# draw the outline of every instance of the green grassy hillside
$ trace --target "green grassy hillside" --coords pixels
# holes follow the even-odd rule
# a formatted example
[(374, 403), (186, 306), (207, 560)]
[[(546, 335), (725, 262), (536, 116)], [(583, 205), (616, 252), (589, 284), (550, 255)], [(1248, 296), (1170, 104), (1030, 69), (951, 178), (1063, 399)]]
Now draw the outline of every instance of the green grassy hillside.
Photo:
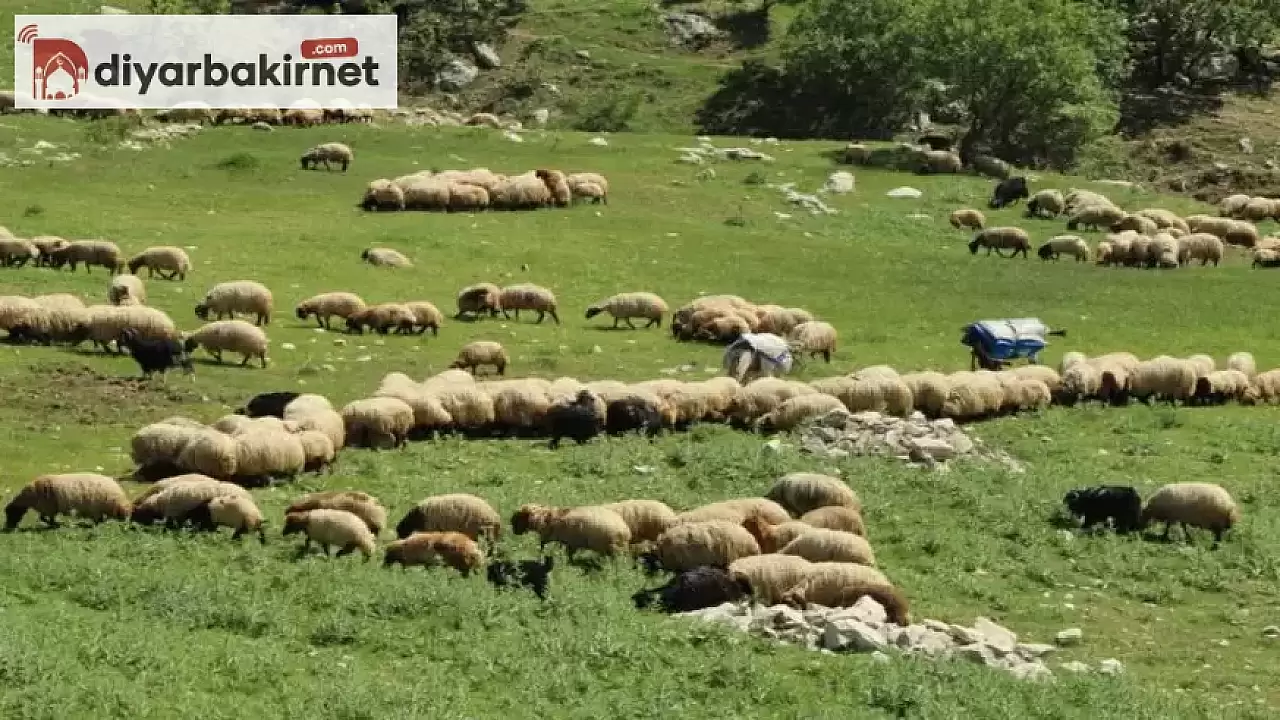
[[(1059, 409), (977, 425), (974, 434), (1026, 462), (1027, 473), (964, 463), (939, 476), (874, 458), (824, 463), (795, 453), (763, 454), (760, 437), (708, 425), (658, 441), (604, 440), (551, 453), (541, 442), (440, 440), (394, 452), (346, 451), (330, 475), (254, 494), (274, 524), (267, 546), (110, 525), (0, 535), (0, 607), (7, 629), (0, 703), (5, 717), (296, 717), (493, 717), (725, 717), (1133, 718), (1268, 717), (1278, 702), (1267, 638), (1278, 582), (1275, 459), (1279, 440), (1275, 408), (1135, 408)], [(816, 218), (789, 206), (760, 180), (816, 189), (831, 170), (828, 142), (761, 145), (777, 162), (716, 165), (713, 179), (675, 161), (684, 136), (614, 135), (604, 148), (575, 133), (530, 133), (517, 145), (491, 131), (340, 127), (262, 132), (216, 128), (166, 149), (122, 150), (99, 144), (108, 133), (65, 120), (9, 115), (0, 125), (0, 152), (33, 160), (0, 174), (0, 219), (14, 234), (110, 238), (130, 252), (161, 243), (187, 247), (196, 267), (186, 282), (147, 281), (148, 299), (188, 331), (199, 326), (191, 307), (217, 281), (255, 278), (275, 291), (268, 369), (200, 364), (194, 376), (136, 385), (132, 360), (58, 348), (0, 347), (0, 424), (8, 443), (2, 487), (10, 492), (41, 472), (129, 470), (128, 438), (141, 425), (180, 413), (210, 422), (259, 391), (289, 389), (322, 392), (339, 404), (368, 395), (388, 371), (420, 377), (443, 369), (463, 342), (500, 339), (514, 356), (508, 375), (595, 379), (702, 378), (719, 364), (719, 348), (677, 343), (664, 330), (614, 331), (581, 317), (586, 305), (618, 290), (653, 290), (675, 306), (702, 293), (729, 293), (808, 309), (839, 327), (842, 343), (833, 364), (811, 363), (797, 374), (812, 379), (882, 362), (907, 370), (967, 368), (958, 328), (979, 318), (1034, 315), (1071, 333), (1045, 356), (1054, 364), (1065, 349), (1184, 355), (1252, 350), (1265, 368), (1280, 365), (1280, 339), (1264, 308), (1277, 300), (1273, 278), (1235, 251), (1221, 267), (1150, 271), (970, 255), (945, 216), (958, 205), (983, 206), (990, 184), (970, 178), (923, 178), (860, 169), (856, 194), (830, 199), (840, 214)], [(963, 623), (987, 614), (1035, 642), (1081, 626), (1087, 640), (1057, 660), (1118, 658), (1128, 670), (1120, 679), (1063, 676), (1053, 685), (1026, 684), (970, 665), (813, 654), (633, 611), (627, 596), (647, 581), (623, 562), (597, 573), (558, 568), (547, 605), (443, 572), (392, 572), (354, 558), (298, 560), (278, 534), (280, 509), (303, 490), (351, 487), (377, 494), (396, 519), (423, 495), (460, 491), (481, 494), (507, 516), (522, 502), (579, 504), (649, 496), (682, 508), (728, 497), (759, 494), (783, 471), (839, 471), (861, 495), (879, 564), (910, 597), (915, 615)], [(1220, 550), (1110, 537), (1065, 538), (1046, 521), (1067, 488), (1100, 482), (1134, 484), (1144, 491), (1185, 478), (1221, 481), (1241, 501), (1246, 519)], [(354, 207), (367, 180), (428, 168), (484, 166), (510, 174), (545, 165), (607, 174), (610, 204), (513, 214), (363, 214)], [(372, 301), (428, 299), (450, 313), (456, 289), (480, 280), (540, 282), (556, 291), (562, 322), (449, 322), (436, 338), (326, 334), (292, 316), (293, 303), (316, 292), (346, 288)], [(109, 282), (103, 271), (0, 270), (0, 294), (71, 292), (102, 303)], [(298, 170), (301, 150), (326, 139), (350, 143), (358, 158), (347, 174)], [(359, 262), (362, 248), (394, 246), (415, 260), (412, 270), (379, 270)], [(1159, 205), (1190, 213), (1194, 203), (1097, 186), (1128, 208)], [(1023, 224), (1038, 242), (1063, 230), (1061, 221), (1024, 221), (1016, 209), (989, 213), (992, 224)], [(920, 201), (886, 199), (885, 191), (907, 183), (925, 191)], [(73, 163), (40, 160), (53, 152), (81, 152)], [(1043, 178), (1044, 185), (1077, 186), (1075, 178)], [(22, 152), (43, 140), (57, 151)]]

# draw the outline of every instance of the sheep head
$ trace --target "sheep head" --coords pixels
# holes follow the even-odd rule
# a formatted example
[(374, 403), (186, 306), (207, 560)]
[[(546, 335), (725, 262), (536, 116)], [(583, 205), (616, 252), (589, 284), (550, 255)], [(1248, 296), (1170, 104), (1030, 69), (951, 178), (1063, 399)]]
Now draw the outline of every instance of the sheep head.
[(194, 311), (197, 318), (204, 321), (207, 321), (210, 315), (210, 309), (207, 303), (202, 302), (195, 306)]
[(968, 245), (968, 247), (971, 253), (976, 255), (979, 248), (982, 242), (982, 235), (978, 233), (974, 238)]
[(594, 306), (587, 308), (584, 319), (591, 319), (603, 312), (603, 308)]
[(5, 527), (6, 531), (15, 529), (25, 514), (28, 508), (22, 501), (20, 496), (8, 504), (5, 509), (6, 520)]
[(305, 531), (308, 523), (309, 515), (306, 511), (305, 512), (291, 513), (286, 515), (285, 522), (282, 533), (285, 536)]
[(408, 511), (396, 527), (396, 533), (398, 538), (402, 539), (406, 538), (418, 529), (425, 525), (425, 511), (420, 507), (416, 507)]

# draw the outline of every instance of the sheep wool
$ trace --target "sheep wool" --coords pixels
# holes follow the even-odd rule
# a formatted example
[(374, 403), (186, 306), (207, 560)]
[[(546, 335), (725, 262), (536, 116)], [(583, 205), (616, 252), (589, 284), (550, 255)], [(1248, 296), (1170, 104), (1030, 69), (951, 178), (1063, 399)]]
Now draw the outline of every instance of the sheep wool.
[(261, 328), (242, 320), (234, 319), (214, 321), (203, 326), (186, 337), (184, 346), (189, 354), (201, 346), (219, 363), (223, 363), (222, 352), (233, 352), (242, 355), (241, 366), (245, 366), (253, 359), (257, 358), (264, 369), (268, 364), (267, 351), (269, 341), (267, 336)]
[(261, 542), (265, 543), (264, 518), (262, 513), (255, 503), (249, 498), (241, 496), (220, 496), (208, 501), (208, 513), (213, 524), (234, 529), (233, 539), (237, 539), (249, 532), (256, 532)]
[(1073, 212), (1067, 224), (1067, 230), (1075, 231), (1082, 227), (1096, 231), (1101, 227), (1111, 228), (1119, 223), (1125, 217), (1125, 213), (1117, 207), (1100, 205), (1086, 205)]
[(794, 352), (801, 356), (806, 354), (810, 357), (821, 355), (826, 363), (830, 363), (837, 346), (838, 334), (835, 328), (830, 323), (819, 321), (810, 321), (800, 323), (793, 328), (788, 336), (788, 340)]
[(1252, 354), (1246, 351), (1242, 351), (1234, 353), (1228, 357), (1226, 364), (1228, 369), (1236, 370), (1243, 373), (1252, 380), (1257, 374), (1257, 366)]
[(765, 605), (775, 605), (781, 603), (784, 594), (807, 578), (812, 566), (809, 561), (797, 555), (787, 555), (772, 553), (739, 558), (728, 565), (729, 573), (734, 580), (743, 580), (750, 586), (754, 600)]
[(211, 315), (220, 320), (225, 317), (234, 318), (236, 313), (246, 313), (254, 316), (256, 325), (269, 324), (273, 308), (273, 296), (269, 289), (260, 283), (253, 281), (233, 281), (216, 284), (195, 308), (195, 315), (202, 320), (209, 320)]
[(677, 515), (678, 523), (702, 522), (712, 520), (721, 520), (741, 524), (751, 518), (756, 518), (770, 524), (779, 524), (792, 519), (787, 510), (775, 501), (762, 497), (732, 499), (711, 503)]
[(359, 205), (365, 211), (378, 210), (376, 211), (388, 210), (397, 211), (406, 209), (406, 200), (405, 193), (402, 187), (387, 179), (377, 179), (368, 184)]
[(521, 310), (534, 311), (538, 313), (537, 323), (541, 323), (548, 314), (556, 324), (560, 323), (556, 312), (557, 302), (555, 295), (547, 288), (527, 283), (522, 283), (505, 287), (501, 291), (499, 299), (501, 311), (504, 317), (510, 317), (507, 311), (514, 311), (517, 321)]
[(537, 532), (544, 543), (555, 542), (564, 546), (570, 557), (578, 551), (588, 550), (603, 556), (611, 556), (624, 552), (631, 540), (630, 528), (619, 514), (602, 506), (586, 506), (563, 510), (526, 505), (516, 514), (528, 520), (518, 522), (514, 516), (512, 522), (514, 534), (521, 534), (520, 529), (527, 527)]
[(940, 418), (950, 386), (947, 376), (941, 373), (930, 371), (925, 372), (909, 373), (901, 376), (901, 381), (910, 391), (913, 401), (913, 408), (930, 418)]
[(142, 279), (132, 274), (120, 274), (112, 277), (108, 290), (108, 300), (111, 305), (140, 305), (145, 304), (147, 296)]
[(194, 474), (171, 479), (160, 491), (154, 494), (145, 494), (135, 502), (130, 521), (136, 524), (149, 525), (163, 518), (169, 526), (174, 526), (199, 506), (217, 497), (225, 496), (251, 498), (250, 492), (238, 485)]
[(136, 255), (128, 261), (127, 265), (130, 273), (137, 274), (138, 270), (144, 267), (148, 269), (148, 277), (152, 277), (156, 274), (167, 280), (185, 280), (187, 274), (191, 268), (191, 261), (186, 251), (181, 248), (173, 246), (160, 246), (146, 249)]
[(92, 473), (70, 473), (66, 474), (40, 476), (20, 490), (5, 508), (5, 528), (9, 530), (16, 528), (28, 510), (34, 510), (43, 522), (52, 527), (57, 527), (56, 516), (69, 515), (90, 520), (97, 523), (109, 518), (124, 520), (129, 517), (132, 506), (120, 484), (110, 477)]
[(766, 494), (767, 498), (781, 505), (794, 515), (799, 516), (818, 508), (829, 506), (840, 506), (849, 508), (860, 513), (862, 509), (862, 505), (855, 492), (842, 481), (832, 476), (805, 472), (796, 472), (785, 475), (777, 480)]
[(1166, 539), (1173, 523), (1182, 524), (1185, 532), (1188, 527), (1196, 527), (1212, 531), (1215, 542), (1220, 542), (1223, 534), (1232, 528), (1241, 518), (1240, 509), (1228, 491), (1215, 483), (1195, 482), (1166, 484), (1149, 497), (1142, 513), (1142, 521), (1144, 526), (1154, 522), (1164, 522)]
[(1043, 259), (1057, 260), (1060, 256), (1064, 254), (1075, 258), (1078, 263), (1088, 261), (1090, 254), (1089, 246), (1083, 239), (1076, 235), (1060, 235), (1052, 238), (1041, 246), (1038, 250), (1038, 255)]
[(196, 431), (184, 445), (176, 457), (176, 468), (189, 473), (195, 473), (217, 479), (228, 480), (236, 476), (238, 465), (236, 440), (228, 434), (213, 428)]
[(478, 544), (468, 536), (457, 532), (415, 532), (408, 537), (388, 544), (385, 551), (384, 566), (398, 563), (405, 567), (416, 566), (430, 567), (442, 564), (458, 571), (465, 577), (484, 564), (485, 557)]
[(487, 538), (494, 541), (502, 535), (502, 518), (487, 501), (474, 495), (462, 493), (456, 493), (425, 498), (406, 514), (396, 527), (397, 536), (402, 539), (416, 532), (459, 532), (473, 539)]
[(301, 170), (318, 169), (322, 163), (326, 170), (331, 170), (331, 164), (340, 165), (342, 171), (346, 172), (354, 157), (351, 148), (342, 143), (332, 142), (321, 144), (313, 147), (304, 152), (300, 159)]
[(813, 563), (806, 578), (785, 593), (783, 602), (801, 608), (817, 605), (827, 607), (843, 607), (852, 606), (863, 596), (871, 597), (883, 606), (890, 622), (904, 626), (910, 623), (908, 602), (884, 575), (874, 568), (863, 565), (830, 562), (832, 563)]
[(487, 312), (490, 317), (496, 317), (501, 307), (500, 303), (501, 289), (497, 285), (490, 283), (480, 283), (464, 287), (457, 295), (456, 302), (458, 311), (454, 318), (459, 318), (465, 315), (470, 315), (478, 317)]
[(327, 557), (332, 546), (339, 547), (337, 557), (359, 550), (364, 554), (366, 561), (371, 558), (376, 548), (376, 539), (362, 519), (347, 511), (321, 508), (286, 515), (283, 532), (285, 536), (302, 532), (305, 536), (303, 550), (307, 549), (311, 542), (317, 542)]
[(330, 319), (335, 316), (345, 320), (352, 315), (367, 308), (367, 303), (358, 295), (348, 292), (327, 292), (306, 299), (300, 302), (295, 308), (296, 317), (302, 321), (314, 315), (319, 326), (327, 330), (332, 329)]
[(239, 482), (247, 484), (257, 484), (277, 478), (291, 478), (304, 470), (306, 463), (306, 451), (298, 436), (288, 432), (268, 430), (260, 430), (235, 437), (236, 447), (236, 477)]
[(387, 522), (387, 511), (374, 496), (358, 491), (343, 490), (341, 491), (324, 491), (307, 494), (291, 503), (285, 510), (286, 514), (302, 513), (307, 511), (321, 509), (342, 510), (353, 514), (362, 520), (374, 536), (380, 535)]
[(505, 349), (501, 344), (493, 341), (475, 341), (463, 346), (450, 368), (463, 369), (467, 370), (474, 374), (480, 366), (489, 365), (494, 366), (498, 375), (504, 375), (509, 358)]
[(366, 249), (361, 253), (361, 259), (371, 265), (377, 267), (408, 268), (414, 266), (408, 258), (398, 251), (388, 248), (375, 247)]
[(398, 448), (403, 446), (415, 422), (414, 409), (402, 400), (390, 397), (376, 397), (352, 402), (343, 407), (341, 414), (346, 432), (345, 445), (378, 449)]
[(771, 524), (753, 516), (741, 524), (757, 541), (763, 553), (776, 553), (778, 549), (786, 545), (814, 527), (799, 520), (791, 520), (776, 524)]
[(811, 562), (846, 562), (873, 566), (876, 565), (874, 554), (870, 545), (865, 538), (855, 534), (837, 530), (814, 528), (805, 532), (777, 551), (781, 554), (802, 556)]
[(677, 523), (676, 513), (667, 505), (659, 501), (651, 500), (628, 500), (600, 506), (618, 514), (627, 524), (631, 534), (631, 543), (637, 543), (647, 541), (654, 541), (664, 532)]
[(866, 529), (860, 512), (848, 507), (831, 505), (818, 508), (805, 513), (799, 518), (799, 522), (814, 527), (851, 533), (866, 538)]
[(962, 208), (952, 212), (949, 217), (949, 222), (952, 227), (956, 229), (963, 229), (980, 230), (984, 228), (986, 220), (984, 214), (975, 209), (967, 208)]
[(839, 398), (823, 394), (814, 394), (792, 398), (784, 402), (775, 409), (756, 420), (756, 428), (763, 432), (789, 432), (815, 417), (821, 417), (833, 412), (847, 413), (846, 408)]
[(587, 308), (585, 318), (590, 319), (606, 311), (613, 319), (613, 327), (617, 329), (619, 321), (625, 322), (629, 329), (636, 329), (631, 319), (642, 319), (647, 321), (645, 327), (661, 326), (663, 316), (669, 311), (667, 303), (658, 295), (648, 292), (630, 292), (613, 295)]
[(761, 554), (757, 540), (740, 524), (721, 520), (712, 520), (703, 522), (686, 522), (674, 526), (662, 534), (655, 542), (653, 552), (662, 568), (672, 572), (681, 572), (703, 566), (726, 567), (738, 559)]
[(1004, 256), (1001, 250), (1012, 250), (1011, 258), (1021, 254), (1026, 257), (1031, 247), (1030, 236), (1020, 228), (1009, 226), (1003, 226), (977, 231), (969, 245), (970, 252), (975, 255), (979, 249), (985, 247), (989, 256), (994, 250), (997, 255)]

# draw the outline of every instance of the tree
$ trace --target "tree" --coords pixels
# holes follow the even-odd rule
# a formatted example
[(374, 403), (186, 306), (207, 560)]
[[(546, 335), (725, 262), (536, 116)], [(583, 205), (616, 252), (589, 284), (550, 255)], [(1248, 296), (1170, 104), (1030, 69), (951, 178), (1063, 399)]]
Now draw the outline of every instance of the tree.
[(1275, 0), (1114, 0), (1116, 7), (1128, 15), (1129, 54), (1133, 64), (1131, 80), (1136, 87), (1151, 89), (1177, 83), (1180, 76), (1193, 84), (1210, 78), (1203, 77), (1213, 56), (1258, 48), (1272, 39), (1277, 28)]

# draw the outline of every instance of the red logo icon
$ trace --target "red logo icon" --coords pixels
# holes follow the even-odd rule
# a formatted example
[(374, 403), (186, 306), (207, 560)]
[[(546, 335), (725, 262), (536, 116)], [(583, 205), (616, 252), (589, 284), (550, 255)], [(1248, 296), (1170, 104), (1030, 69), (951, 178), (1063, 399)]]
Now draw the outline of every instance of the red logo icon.
[(359, 44), (357, 39), (353, 37), (343, 38), (320, 38), (301, 41), (300, 54), (303, 59), (312, 60), (319, 60), (357, 57), (359, 49)]
[(34, 24), (23, 27), (18, 35), (18, 42), (32, 45), (32, 98), (36, 100), (61, 100), (74, 98), (85, 86), (88, 70), (88, 59), (82, 48), (75, 42), (61, 38), (37, 38), (38, 28)]

